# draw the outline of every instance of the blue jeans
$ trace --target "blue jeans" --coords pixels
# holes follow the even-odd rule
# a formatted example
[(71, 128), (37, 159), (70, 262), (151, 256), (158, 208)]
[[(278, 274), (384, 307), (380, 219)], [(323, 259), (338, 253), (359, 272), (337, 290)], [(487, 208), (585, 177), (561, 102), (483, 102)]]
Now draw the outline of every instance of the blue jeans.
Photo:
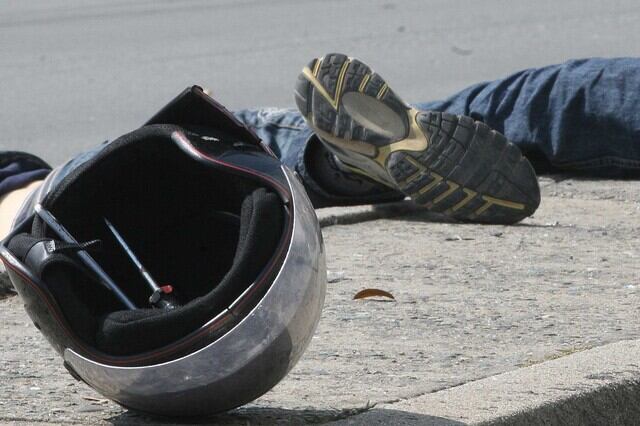
[[(503, 133), (510, 140), (519, 146), (539, 172), (556, 171), (582, 173), (603, 177), (640, 177), (640, 58), (623, 58), (609, 59), (593, 58), (521, 71), (502, 79), (476, 84), (444, 100), (418, 104), (418, 108), (468, 115)], [(269, 108), (237, 111), (236, 115), (260, 137), (286, 165), (298, 172), (316, 207), (379, 202), (402, 198), (402, 195), (382, 186), (375, 186), (370, 194), (354, 196), (333, 193), (322, 186), (309, 171), (309, 151), (317, 155), (322, 147), (297, 110)], [(60, 168), (55, 179), (61, 179), (73, 168), (92, 157), (101, 147), (78, 155)]]
[[(531, 161), (539, 172), (560, 171), (582, 173), (604, 177), (640, 177), (640, 58), (619, 58), (611, 59), (593, 58), (569, 61), (562, 64), (524, 70), (498, 80), (476, 84), (457, 93), (445, 100), (417, 104), (416, 108), (469, 116), (484, 122), (516, 144)], [(296, 110), (242, 110), (236, 114), (279, 154), (286, 165), (301, 167), (302, 152), (312, 133)]]
[(592, 58), (566, 62), (562, 64), (524, 70), (499, 80), (474, 85), (443, 101), (420, 104), (420, 109), (430, 109), (471, 116), (500, 132), (517, 145), (532, 162), (538, 172), (555, 171), (574, 172), (603, 177), (640, 177), (640, 58)]

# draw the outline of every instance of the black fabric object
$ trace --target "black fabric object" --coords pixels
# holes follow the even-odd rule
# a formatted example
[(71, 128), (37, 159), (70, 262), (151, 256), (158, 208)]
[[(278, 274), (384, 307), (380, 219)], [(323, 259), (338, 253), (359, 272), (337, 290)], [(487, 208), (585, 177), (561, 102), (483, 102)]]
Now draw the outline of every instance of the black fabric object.
[(255, 191), (245, 199), (242, 205), (240, 235), (233, 265), (222, 281), (205, 296), (194, 299), (185, 305), (169, 311), (154, 309), (141, 309), (130, 311), (119, 311), (108, 314), (101, 322), (97, 336), (97, 347), (104, 352), (115, 355), (127, 355), (139, 353), (164, 346), (194, 331), (231, 304), (257, 277), (272, 256), (282, 234), (283, 213), (281, 204), (277, 196), (262, 188)]
[(27, 153), (16, 151), (5, 151), (0, 153), (0, 198), (10, 192), (23, 187), (34, 181), (41, 179), (47, 176), (51, 169), (49, 165), (38, 157)]

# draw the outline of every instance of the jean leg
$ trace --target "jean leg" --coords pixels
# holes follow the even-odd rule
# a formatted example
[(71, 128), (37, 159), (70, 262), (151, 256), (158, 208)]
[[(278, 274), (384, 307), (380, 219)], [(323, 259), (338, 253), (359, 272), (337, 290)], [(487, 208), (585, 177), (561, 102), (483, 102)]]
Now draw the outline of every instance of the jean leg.
[(561, 64), (521, 71), (499, 80), (474, 85), (443, 101), (431, 102), (418, 105), (420, 109), (431, 109), (470, 116), (485, 123), (499, 131), (516, 144), (539, 166), (549, 165), (556, 169), (610, 176), (640, 175), (640, 58), (591, 59), (573, 60)]
[(302, 158), (303, 153), (308, 140), (313, 134), (306, 124), (304, 119), (298, 111), (293, 109), (268, 108), (240, 110), (234, 113), (238, 119), (253, 130), (284, 164), (293, 170), (296, 170)]

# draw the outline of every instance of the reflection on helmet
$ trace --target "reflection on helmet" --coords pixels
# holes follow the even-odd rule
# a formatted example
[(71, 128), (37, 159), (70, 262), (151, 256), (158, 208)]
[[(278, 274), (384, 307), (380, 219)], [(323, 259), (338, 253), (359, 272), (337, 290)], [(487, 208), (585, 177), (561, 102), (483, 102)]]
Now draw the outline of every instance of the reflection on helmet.
[[(55, 170), (22, 210), (25, 218), (1, 245), (0, 254), (33, 322), (63, 357), (65, 366), (73, 376), (126, 407), (163, 415), (204, 415), (231, 409), (259, 397), (284, 377), (302, 355), (316, 327), (324, 299), (326, 276), (323, 244), (315, 213), (299, 180), (264, 148), (255, 135), (235, 120), (225, 109), (193, 86), (174, 100), (146, 125), (104, 146), (96, 155), (62, 178)], [(78, 253), (86, 253), (132, 302), (134, 309), (128, 309)], [(32, 212), (38, 202), (74, 237), (74, 243), (61, 237), (43, 217)], [(153, 289), (171, 293), (174, 304), (168, 308), (148, 302)], [(97, 240), (102, 244), (96, 251), (87, 242)], [(106, 223), (118, 224), (115, 232)]]

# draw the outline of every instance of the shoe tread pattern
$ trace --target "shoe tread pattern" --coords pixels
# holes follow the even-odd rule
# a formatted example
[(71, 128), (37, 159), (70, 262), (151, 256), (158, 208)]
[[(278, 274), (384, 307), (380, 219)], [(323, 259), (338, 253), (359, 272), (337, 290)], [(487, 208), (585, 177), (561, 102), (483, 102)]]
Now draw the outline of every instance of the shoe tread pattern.
[(540, 193), (533, 169), (528, 161), (521, 155), (520, 150), (501, 134), (492, 130), (486, 125), (467, 117), (438, 112), (425, 112), (419, 114), (417, 119), (421, 128), (430, 140), (428, 148), (421, 152), (411, 152), (405, 151), (392, 153), (388, 160), (387, 169), (401, 190), (417, 202), (434, 211), (444, 213), (459, 220), (494, 223), (514, 223), (532, 214), (540, 204)]
[[(386, 145), (395, 141), (364, 126), (356, 120), (341, 106), (340, 99), (345, 93), (358, 92), (374, 97), (382, 95), (379, 100), (406, 121), (406, 112), (409, 107), (387, 86), (385, 81), (368, 66), (357, 59), (351, 59), (341, 54), (328, 54), (322, 58), (311, 61), (306, 67), (311, 70), (317, 69), (315, 77), (325, 90), (325, 94), (316, 90), (307, 77), (301, 73), (298, 79), (295, 90), (295, 98), (298, 108), (308, 121), (312, 122), (314, 127), (346, 140), (363, 141), (376, 146)], [(331, 100), (337, 101), (337, 105), (332, 105)], [(331, 99), (327, 99), (326, 93)]]

